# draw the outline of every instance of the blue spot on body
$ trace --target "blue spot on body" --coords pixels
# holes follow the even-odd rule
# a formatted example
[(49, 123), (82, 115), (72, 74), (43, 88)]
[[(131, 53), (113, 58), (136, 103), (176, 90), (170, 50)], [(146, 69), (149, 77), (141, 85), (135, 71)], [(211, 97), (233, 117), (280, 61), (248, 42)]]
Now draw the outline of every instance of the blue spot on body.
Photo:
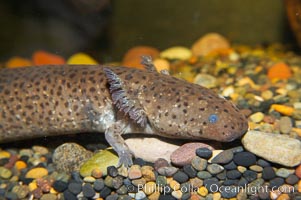
[(209, 122), (212, 123), (216, 123), (218, 120), (218, 116), (215, 114), (211, 114), (209, 117)]

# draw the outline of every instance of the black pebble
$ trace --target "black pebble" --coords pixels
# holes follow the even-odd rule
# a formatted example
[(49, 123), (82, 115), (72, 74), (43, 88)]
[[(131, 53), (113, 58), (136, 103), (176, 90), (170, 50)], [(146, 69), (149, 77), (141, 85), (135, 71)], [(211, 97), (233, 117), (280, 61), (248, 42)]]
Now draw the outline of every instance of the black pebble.
[(211, 150), (207, 148), (199, 148), (197, 149), (196, 150), (196, 155), (202, 158), (208, 159), (212, 157), (212, 150)]
[(217, 178), (220, 180), (225, 180), (226, 178), (226, 172), (224, 169), (224, 171), (216, 175), (216, 179)]
[(251, 182), (256, 179), (257, 179), (257, 173), (251, 170), (247, 170), (243, 173), (243, 177), (249, 182)]
[(229, 170), (231, 171), (227, 171), (227, 178), (232, 179), (237, 179), (241, 177), (241, 173), (237, 170)]
[(224, 181), (223, 184), (224, 186), (237, 185), (238, 185), (239, 180), (234, 179), (236, 180), (232, 179), (228, 179)]
[(164, 186), (165, 191), (165, 195), (170, 195), (172, 193), (173, 189), (168, 185)]
[(230, 186), (226, 187), (222, 187), (220, 188), (221, 196), (224, 198), (232, 198), (236, 196), (238, 192), (238, 188), (234, 186)]
[(232, 150), (226, 150), (220, 153), (211, 160), (211, 163), (220, 164), (226, 164), (230, 162), (233, 158), (234, 155), (233, 154)]
[(159, 200), (175, 200), (177, 199), (172, 196), (170, 195), (165, 195), (161, 194), (159, 198)]
[(223, 165), (224, 168), (228, 170), (230, 170), (237, 169), (237, 165), (233, 162), (235, 161), (231, 161), (231, 162), (225, 165)]
[(270, 185), (270, 188), (275, 190), (279, 188), (280, 186), (284, 184), (284, 182), (285, 182), (283, 178), (277, 177), (269, 181)]
[(100, 197), (104, 198), (108, 196), (109, 194), (110, 196), (111, 190), (111, 189), (105, 186), (100, 192), (99, 195), (100, 193)]
[(246, 187), (244, 186), (248, 185), (248, 181), (243, 177), (238, 181), (237, 185), (240, 187)]
[(256, 164), (256, 156), (253, 154), (249, 152), (239, 152), (234, 155), (233, 161), (238, 165), (248, 167), (252, 165)]
[(291, 184), (289, 185), (293, 185), (297, 183), (298, 183), (299, 179), (296, 175), (292, 174), (290, 175), (285, 179), (286, 183)]
[(203, 184), (207, 189), (210, 192), (217, 192), (221, 185), (218, 180), (217, 178), (208, 178), (210, 179), (205, 179), (203, 183)]
[(6, 192), (6, 190), (2, 188), (0, 188), (0, 196), (4, 196)]
[(84, 196), (88, 198), (92, 198), (95, 194), (95, 192), (91, 184), (89, 183), (85, 183), (82, 188), (83, 194)]
[(274, 169), (271, 167), (264, 167), (262, 173), (262, 178), (265, 180), (270, 180), (276, 177), (276, 175)]
[(262, 159), (258, 159), (257, 164), (258, 165), (262, 167), (267, 167), (272, 165), (267, 161)]
[(133, 164), (141, 166), (143, 166), (147, 163), (141, 158), (136, 158), (133, 162)]
[(197, 171), (191, 166), (193, 165), (186, 165), (183, 167), (183, 171), (191, 178), (193, 178), (197, 176)]
[(68, 190), (65, 190), (63, 194), (64, 195), (64, 199), (69, 200), (77, 200), (77, 199), (76, 195), (75, 195)]
[(82, 184), (77, 182), (71, 182), (68, 186), (68, 190), (73, 194), (77, 195), (78, 194), (82, 191)]
[(106, 197), (106, 200), (117, 200), (118, 198), (118, 194), (114, 193), (116, 194), (112, 194)]
[(103, 179), (96, 179), (93, 185), (94, 190), (97, 192), (101, 191), (104, 187), (105, 185)]
[(183, 194), (181, 199), (183, 200), (187, 200), (190, 199), (191, 195), (190, 193), (185, 193)]
[(27, 163), (27, 162), (29, 158), (29, 156), (23, 155), (19, 158), (19, 160), (23, 161)]
[(56, 191), (61, 192), (65, 191), (67, 189), (68, 185), (66, 182), (59, 180), (58, 180), (53, 183), (53, 187)]
[(173, 179), (180, 183), (184, 183), (184, 182), (188, 181), (189, 178), (188, 175), (181, 171), (176, 172), (173, 176)]
[(118, 175), (118, 171), (116, 167), (114, 166), (109, 166), (108, 168), (107, 166), (107, 171), (109, 176), (114, 177), (116, 177)]

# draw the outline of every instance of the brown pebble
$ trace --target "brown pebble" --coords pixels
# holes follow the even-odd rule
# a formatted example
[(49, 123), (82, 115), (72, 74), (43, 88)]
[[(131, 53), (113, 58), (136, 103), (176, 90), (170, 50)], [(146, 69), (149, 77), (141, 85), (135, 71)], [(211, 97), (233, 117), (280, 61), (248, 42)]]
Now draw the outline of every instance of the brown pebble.
[(54, 181), (53, 180), (49, 180), (41, 178), (37, 178), (39, 179), (36, 179), (37, 185), (42, 191), (47, 193), (48, 192), (49, 192)]
[(207, 148), (211, 150), (214, 150), (214, 148), (206, 144), (202, 143), (186, 143), (180, 147), (171, 154), (171, 162), (176, 165), (179, 166), (183, 166), (191, 163), (192, 159), (196, 156), (195, 150), (199, 148)]
[(299, 178), (301, 179), (301, 165), (300, 165), (296, 168), (295, 173), (298, 177)]
[(156, 160), (154, 164), (154, 167), (157, 172), (159, 168), (164, 167), (168, 167), (169, 165), (168, 161), (162, 158), (160, 158)]
[(137, 179), (142, 177), (142, 174), (141, 169), (139, 165), (132, 165), (129, 170), (128, 173), (129, 180), (130, 179)]
[(16, 155), (11, 155), (11, 157), (9, 159), (8, 163), (5, 164), (4, 167), (9, 169), (13, 168), (15, 164), (18, 159), (18, 156)]
[(103, 174), (101, 170), (97, 168), (96, 168), (92, 170), (91, 175), (95, 178), (97, 179), (102, 177)]
[(40, 199), (42, 197), (43, 193), (42, 189), (40, 188), (36, 188), (36, 189), (32, 191), (33, 196), (37, 199)]

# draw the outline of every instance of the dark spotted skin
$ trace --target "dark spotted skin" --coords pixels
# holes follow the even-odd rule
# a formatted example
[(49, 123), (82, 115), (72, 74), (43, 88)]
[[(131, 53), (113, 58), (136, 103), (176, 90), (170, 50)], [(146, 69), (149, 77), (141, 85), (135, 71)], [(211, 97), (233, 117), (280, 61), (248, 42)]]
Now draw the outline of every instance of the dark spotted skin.
[[(122, 164), (131, 165), (131, 155), (120, 134), (136, 132), (155, 134), (170, 137), (200, 139), (210, 139), (220, 141), (231, 141), (245, 133), (248, 127), (247, 120), (233, 104), (220, 97), (210, 90), (182, 80), (150, 70), (143, 70), (121, 67), (83, 66), (42, 66), (34, 67), (0, 70), (0, 142), (4, 142), (46, 136), (85, 132), (105, 132), (106, 139), (118, 153)], [(124, 105), (130, 105), (130, 111), (122, 110)], [(119, 107), (115, 101), (122, 99), (121, 97), (125, 97)], [(118, 96), (117, 88), (122, 91), (123, 96)], [(114, 82), (116, 78), (120, 82)], [(216, 120), (211, 121), (212, 117)]]

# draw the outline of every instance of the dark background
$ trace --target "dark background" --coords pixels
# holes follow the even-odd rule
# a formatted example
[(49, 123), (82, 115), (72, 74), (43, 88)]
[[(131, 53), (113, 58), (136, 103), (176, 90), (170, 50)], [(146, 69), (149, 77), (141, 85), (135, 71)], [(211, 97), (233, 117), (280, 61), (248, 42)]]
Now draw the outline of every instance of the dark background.
[(10, 57), (16, 55), (30, 58), (33, 51), (42, 49), (67, 57), (77, 52), (83, 51), (91, 55), (101, 63), (120, 60), (125, 51), (136, 45), (149, 45), (162, 50), (171, 46), (180, 45), (190, 47), (194, 41), (204, 34), (210, 32), (218, 32), (227, 37), (232, 43), (252, 45), (273, 43), (277, 42), (294, 46), (296, 42), (290, 30), (286, 16), (284, 3), (280, 0), (263, 0), (259, 1), (249, 0), (209, 0), (191, 0), (187, 1), (177, 0), (153, 0), (149, 1), (137, 0), (30, 0), (24, 1), (18, 0), (0, 0), (0, 62), (3, 62)]

